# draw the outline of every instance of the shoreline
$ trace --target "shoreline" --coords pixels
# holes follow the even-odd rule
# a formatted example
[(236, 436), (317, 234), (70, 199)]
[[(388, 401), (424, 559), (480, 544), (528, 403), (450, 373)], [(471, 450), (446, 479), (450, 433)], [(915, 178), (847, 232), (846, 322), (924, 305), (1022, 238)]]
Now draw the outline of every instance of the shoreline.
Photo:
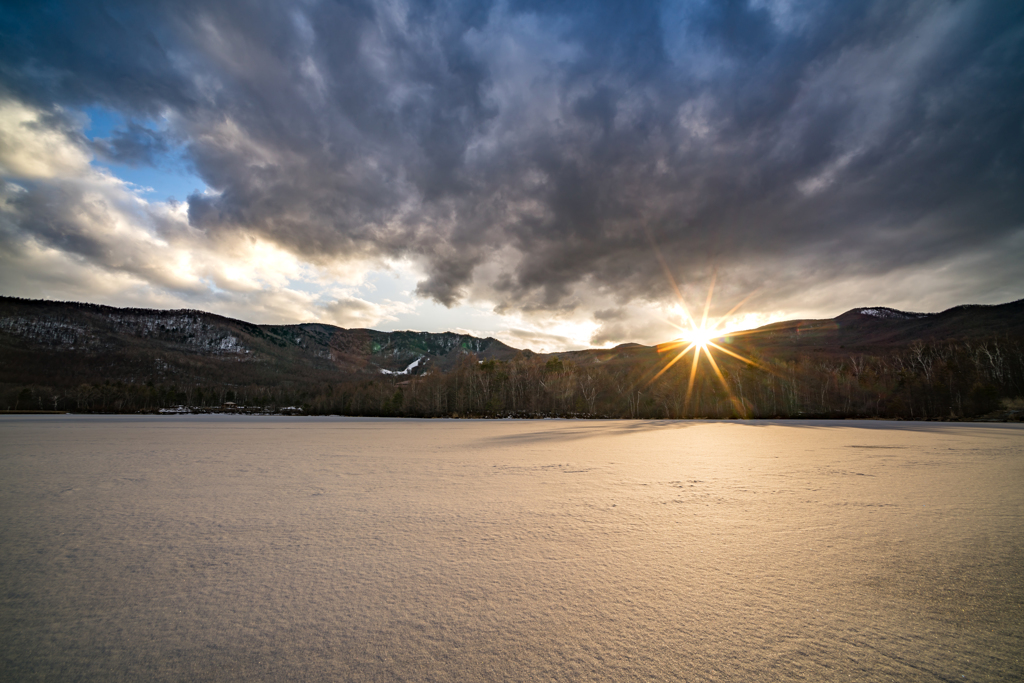
[(1022, 416), (994, 417), (990, 416), (907, 419), (899, 417), (891, 418), (879, 417), (780, 416), (756, 418), (726, 417), (700, 417), (678, 418), (650, 417), (637, 418), (623, 417), (545, 416), (472, 416), (468, 415), (414, 416), (311, 414), (292, 412), (245, 412), (196, 409), (191, 411), (83, 412), (67, 411), (13, 410), (0, 410), (0, 415), (91, 416), (134, 416), (157, 417), (214, 416), (253, 417), (338, 418), (405, 421), (413, 420), (516, 421), (532, 421), (555, 420), (595, 422), (625, 421), (636, 422), (734, 422), (738, 423), (757, 422), (874, 422), (919, 423), (1024, 424)]

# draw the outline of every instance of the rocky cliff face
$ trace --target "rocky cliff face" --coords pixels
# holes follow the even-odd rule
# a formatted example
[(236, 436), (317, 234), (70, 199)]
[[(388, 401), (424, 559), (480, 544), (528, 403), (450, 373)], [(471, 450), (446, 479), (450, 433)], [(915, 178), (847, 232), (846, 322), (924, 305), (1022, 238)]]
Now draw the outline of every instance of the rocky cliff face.
[[(144, 309), (123, 309), (87, 304), (24, 300), (0, 296), (0, 371), (7, 381), (25, 382), (32, 372), (50, 375), (54, 367), (92, 366), (112, 381), (151, 376), (159, 380), (190, 373), (216, 377), (231, 374), (259, 377), (264, 382), (273, 375), (283, 382), (289, 377), (308, 379), (360, 375), (415, 375), (436, 369), (447, 370), (470, 352), (481, 358), (511, 358), (517, 351), (492, 338), (483, 339), (455, 333), (385, 332), (363, 329), (351, 330), (323, 324), (257, 325), (196, 310), (161, 311)], [(251, 368), (239, 371), (238, 362)]]

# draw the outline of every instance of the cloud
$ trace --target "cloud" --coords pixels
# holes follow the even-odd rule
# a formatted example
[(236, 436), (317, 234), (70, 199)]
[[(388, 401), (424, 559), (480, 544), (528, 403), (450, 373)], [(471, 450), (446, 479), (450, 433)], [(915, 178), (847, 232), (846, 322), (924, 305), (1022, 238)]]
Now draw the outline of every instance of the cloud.
[[(254, 303), (264, 290), (278, 297), (302, 277), (317, 280), (318, 294), (295, 310), (365, 325), (390, 313), (362, 297), (327, 305), (327, 272), (402, 261), (419, 274), (415, 294), (452, 307), (468, 301), (530, 325), (585, 325), (592, 344), (654, 340), (676, 299), (658, 258), (665, 262), (690, 302), (701, 302), (713, 272), (718, 272), (718, 314), (756, 289), (752, 313), (767, 316), (783, 311), (831, 316), (875, 290), (889, 303), (933, 300), (936, 306), (1024, 295), (1019, 274), (991, 263), (1023, 258), (1024, 182), (1024, 18), (1012, 3), (944, 2), (805, 3), (800, 1), (611, 3), (311, 2), (250, 8), (234, 1), (47, 6), (32, 2), (0, 10), (1, 163), (8, 186), (5, 243), (10, 255), (32, 243), (90, 268), (137, 278), (173, 297), (209, 297), (284, 310), (286, 303)], [(210, 189), (172, 211), (145, 202), (88, 166), (94, 154), (119, 163), (151, 165), (174, 144)], [(166, 131), (131, 123), (102, 141), (84, 142), (72, 112), (101, 105), (132, 121), (166, 121)], [(230, 265), (260, 261), (245, 244), (259, 244), (279, 261), (256, 275)], [(170, 268), (163, 249), (188, 255), (188, 268)], [(612, 321), (607, 310), (632, 312)], [(877, 286), (898, 282), (903, 292)]]
[(128, 122), (124, 129), (115, 130), (110, 138), (92, 140), (90, 147), (105, 160), (132, 166), (145, 165), (157, 165), (160, 157), (170, 151), (171, 146), (160, 132), (149, 129), (135, 122)]
[(16, 178), (28, 180), (40, 178), (76, 177), (89, 173), (90, 154), (69, 141), (65, 122), (59, 119), (47, 121), (47, 117), (20, 102), (9, 100), (0, 101), (0, 173), (6, 178)]
[(324, 322), (329, 322), (345, 328), (367, 328), (385, 322), (396, 320), (397, 313), (411, 313), (413, 309), (411, 305), (386, 299), (378, 302), (371, 301), (358, 297), (343, 289), (335, 289), (332, 293), (332, 297), (330, 301), (322, 306), (323, 312), (319, 319)]
[(376, 264), (352, 259), (338, 259), (324, 270), (252, 232), (206, 233), (188, 224), (188, 205), (174, 202), (147, 202), (130, 185), (90, 165), (92, 145), (62, 119), (10, 101), (0, 104), (0, 139), (14, 141), (0, 150), (0, 160), (6, 175), (16, 177), (22, 184), (4, 180), (0, 185), (0, 286), (5, 294), (141, 306), (200, 307), (228, 315), (267, 322), (319, 321), (369, 326), (393, 319), (393, 312), (404, 310), (403, 304), (366, 302), (335, 286), (347, 279), (359, 283)]

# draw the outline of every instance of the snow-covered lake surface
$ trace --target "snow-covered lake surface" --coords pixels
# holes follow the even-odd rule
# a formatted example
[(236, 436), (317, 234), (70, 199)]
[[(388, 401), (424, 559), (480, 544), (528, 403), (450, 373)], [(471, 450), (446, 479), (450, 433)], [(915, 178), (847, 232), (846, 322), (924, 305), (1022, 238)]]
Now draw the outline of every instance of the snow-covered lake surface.
[(1016, 426), (862, 422), (419, 421), (219, 416), (119, 417), (4, 416), (0, 426), (0, 680), (692, 681), (863, 680), (972, 681), (1020, 680), (1024, 674), (1024, 430)]

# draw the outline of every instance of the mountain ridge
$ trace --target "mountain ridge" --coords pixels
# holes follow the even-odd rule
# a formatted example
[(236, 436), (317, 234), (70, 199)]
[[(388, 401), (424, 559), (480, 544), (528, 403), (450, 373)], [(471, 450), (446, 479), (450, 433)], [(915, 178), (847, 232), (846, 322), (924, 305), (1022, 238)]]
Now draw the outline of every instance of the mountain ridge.
[(952, 342), (1003, 335), (1024, 336), (1024, 299), (1000, 304), (963, 304), (935, 313), (921, 313), (902, 311), (886, 307), (857, 307), (830, 319), (799, 319), (774, 323), (754, 329), (722, 336), (728, 341), (748, 350), (757, 350), (764, 355), (790, 356), (811, 350), (829, 353), (874, 353), (914, 343)]
[[(304, 349), (314, 365), (332, 361), (339, 370), (408, 375), (412, 362), (420, 373), (434, 366), (447, 371), (456, 359), (451, 352), (457, 350), (474, 353), (481, 359), (507, 360), (517, 353), (534, 355), (534, 351), (512, 347), (493, 337), (483, 338), (456, 332), (432, 332), (408, 330), (382, 331), (369, 328), (344, 328), (326, 323), (259, 324), (198, 309), (156, 309), (0, 296), (0, 335), (21, 340), (64, 350), (97, 351), (104, 347), (102, 336), (106, 332), (109, 351), (111, 333), (165, 342), (174, 350), (220, 355), (236, 354), (243, 361), (282, 355), (279, 350), (292, 346)], [(788, 320), (722, 335), (719, 339), (744, 348), (785, 355), (810, 348), (871, 353), (890, 346), (1005, 334), (1024, 335), (1024, 299), (1001, 304), (963, 304), (935, 313), (910, 312), (883, 306), (855, 307), (833, 318)], [(537, 355), (613, 357), (656, 349), (660, 346), (626, 342), (609, 349), (598, 348), (578, 349)], [(95, 315), (107, 319), (108, 325), (96, 325)], [(266, 341), (278, 348), (271, 349), (252, 340)], [(236, 333), (250, 336), (247, 347)], [(91, 315), (94, 329), (86, 328)]]
[(721, 337), (714, 342), (727, 352), (711, 351), (718, 361), (679, 362), (678, 343), (650, 346), (627, 342), (610, 349), (587, 349), (543, 355), (516, 349), (496, 339), (462, 334), (342, 328), (322, 323), (260, 325), (194, 309), (158, 310), (0, 297), (0, 401), (7, 410), (69, 409), (84, 412), (131, 412), (216, 410), (299, 410), (321, 414), (405, 416), (576, 417), (874, 417), (946, 419), (983, 415), (997, 409), (1005, 399), (1018, 420), (1024, 391), (1024, 300), (997, 305), (963, 305), (935, 314), (920, 314), (881, 307), (860, 307), (831, 319), (785, 321)]
[[(485, 359), (507, 359), (520, 352), (497, 340), (452, 332), (380, 331), (363, 328), (348, 329), (322, 323), (262, 325), (196, 309), (171, 309), (119, 308), (106, 305), (0, 297), (0, 381), (25, 382), (13, 365), (34, 366), (29, 357), (43, 353), (74, 361), (95, 360), (98, 369), (124, 363), (135, 371), (128, 374), (131, 379), (147, 375), (146, 363), (151, 366), (149, 375), (181, 374), (191, 362), (205, 361), (216, 378), (227, 380), (230, 374), (254, 374), (259, 376), (295, 374), (309, 379), (322, 374), (408, 374), (412, 363), (421, 373), (435, 367), (447, 371), (464, 351)], [(219, 361), (235, 360), (235, 365), (261, 367), (262, 373), (226, 372)]]

